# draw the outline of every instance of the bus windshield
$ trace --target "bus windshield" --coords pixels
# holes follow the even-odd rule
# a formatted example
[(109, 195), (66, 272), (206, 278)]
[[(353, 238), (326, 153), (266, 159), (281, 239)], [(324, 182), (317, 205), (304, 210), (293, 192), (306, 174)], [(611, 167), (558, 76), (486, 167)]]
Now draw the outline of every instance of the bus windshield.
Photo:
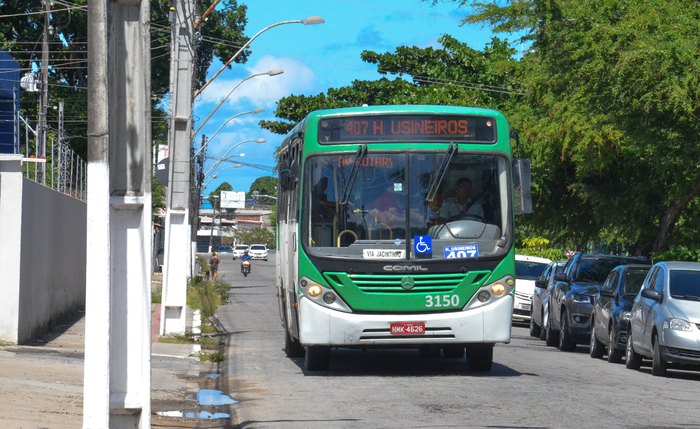
[[(509, 182), (506, 156), (497, 154), (455, 153), (446, 161), (447, 152), (376, 152), (371, 150), (361, 156), (355, 153), (327, 154), (309, 157), (305, 165), (305, 199), (303, 218), (303, 243), (311, 255), (360, 259), (426, 259), (474, 258), (485, 256), (502, 255), (508, 247), (511, 235), (509, 203)], [(348, 199), (342, 202), (343, 192)]]

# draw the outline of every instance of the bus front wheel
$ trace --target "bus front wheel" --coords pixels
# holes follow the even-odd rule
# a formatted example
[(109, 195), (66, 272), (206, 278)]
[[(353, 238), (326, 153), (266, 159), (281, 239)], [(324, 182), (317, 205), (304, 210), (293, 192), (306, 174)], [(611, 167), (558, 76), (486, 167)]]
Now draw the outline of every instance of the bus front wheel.
[(330, 347), (326, 346), (306, 346), (305, 361), (305, 368), (310, 371), (320, 371), (327, 370), (329, 366), (330, 352)]
[(493, 361), (493, 352), (494, 344), (481, 344), (475, 345), (467, 346), (467, 363), (469, 371), (480, 372), (486, 372), (491, 370)]

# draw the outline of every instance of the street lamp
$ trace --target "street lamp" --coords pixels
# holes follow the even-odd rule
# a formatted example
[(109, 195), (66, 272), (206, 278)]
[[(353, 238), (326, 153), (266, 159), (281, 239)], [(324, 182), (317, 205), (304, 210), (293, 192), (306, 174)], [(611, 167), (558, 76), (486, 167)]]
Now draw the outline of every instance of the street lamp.
[(237, 163), (236, 164), (230, 165), (223, 168), (218, 172), (215, 174), (213, 174), (203, 186), (203, 188), (207, 188), (213, 179), (215, 179), (224, 171), (228, 169), (235, 168), (240, 168), (244, 165)]
[(266, 143), (266, 139), (262, 138), (254, 139), (244, 140), (230, 147), (223, 156), (220, 157), (213, 167), (210, 168), (208, 172), (205, 173), (205, 177), (210, 175), (223, 161), (228, 155), (231, 151), (242, 144), (247, 142)]
[(194, 95), (195, 98), (200, 95), (203, 90), (221, 73), (249, 46), (251, 42), (264, 32), (274, 27), (282, 25), (300, 23), (306, 25), (320, 24), (325, 22), (324, 19), (318, 16), (311, 16), (302, 20), (292, 20), (282, 21), (268, 26), (259, 31), (244, 44), (222, 67), (219, 71), (202, 86)]
[(241, 84), (250, 79), (254, 77), (264, 75), (275, 76), (284, 73), (283, 69), (279, 68), (275, 68), (266, 72), (256, 73), (249, 76), (243, 79), (231, 89), (231, 90), (219, 103), (209, 115), (196, 130), (193, 135), (193, 137), (196, 136), (203, 127), (214, 114), (228, 98)]
[(213, 139), (226, 124), (233, 119), (239, 116), (247, 114), (255, 114), (259, 113), (264, 112), (264, 109), (259, 108), (249, 111), (241, 112), (234, 115), (225, 120), (222, 124), (202, 145), (199, 150), (195, 153), (194, 157), (200, 154)]

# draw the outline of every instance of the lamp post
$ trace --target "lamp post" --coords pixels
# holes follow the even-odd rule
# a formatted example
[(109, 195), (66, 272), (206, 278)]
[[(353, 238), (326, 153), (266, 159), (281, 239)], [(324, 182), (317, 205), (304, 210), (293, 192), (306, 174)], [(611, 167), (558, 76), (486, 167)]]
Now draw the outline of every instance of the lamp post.
[(237, 163), (232, 165), (225, 167), (215, 174), (212, 175), (203, 186), (203, 189), (207, 188), (211, 181), (219, 176), (219, 174), (225, 170), (233, 168), (240, 168), (244, 165), (240, 164)]
[(283, 69), (279, 68), (275, 68), (265, 72), (255, 73), (243, 79), (232, 88), (229, 92), (219, 103), (196, 130), (193, 135), (193, 137), (196, 136), (203, 127), (214, 114), (229, 97), (241, 84), (250, 79), (259, 76), (264, 75), (275, 76), (284, 73)]
[(288, 24), (300, 23), (306, 25), (320, 24), (325, 22), (324, 19), (318, 16), (311, 16), (302, 20), (288, 20), (279, 22), (268, 26), (260, 30), (243, 45), (217, 72), (217, 73), (208, 80), (194, 95), (195, 98), (201, 94), (208, 85), (222, 73), (251, 43), (255, 39), (261, 34), (266, 31), (277, 26)]
[(266, 139), (262, 138), (254, 139), (244, 140), (230, 147), (222, 157), (220, 157), (213, 167), (210, 168), (208, 172), (205, 173), (205, 177), (210, 175), (223, 161), (228, 155), (231, 151), (242, 144), (247, 142), (266, 143)]
[(207, 139), (205, 141), (199, 149), (194, 155), (193, 158), (200, 154), (213, 139), (226, 124), (230, 121), (239, 116), (247, 114), (255, 114), (259, 113), (264, 112), (264, 109), (259, 108), (249, 111), (241, 112), (227, 118), (217, 130)]

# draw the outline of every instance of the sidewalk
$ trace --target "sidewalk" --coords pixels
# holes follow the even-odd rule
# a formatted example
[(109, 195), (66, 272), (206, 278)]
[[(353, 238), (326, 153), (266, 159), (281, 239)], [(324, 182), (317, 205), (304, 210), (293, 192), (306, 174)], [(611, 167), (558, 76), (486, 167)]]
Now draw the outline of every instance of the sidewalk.
[[(23, 428), (78, 428), (82, 426), (82, 416), (85, 318), (84, 313), (78, 312), (67, 322), (59, 325), (49, 333), (27, 345), (12, 345), (0, 344), (0, 418), (4, 429)], [(152, 427), (172, 427), (178, 419), (160, 417), (154, 414), (159, 411), (181, 410), (193, 407), (194, 401), (188, 398), (199, 389), (200, 369), (199, 359), (193, 355), (193, 344), (167, 343), (157, 341), (159, 314), (159, 306), (154, 306), (152, 334), (151, 393)], [(191, 327), (191, 314), (188, 314), (188, 322)], [(182, 423), (178, 421), (176, 426), (185, 427)]]

